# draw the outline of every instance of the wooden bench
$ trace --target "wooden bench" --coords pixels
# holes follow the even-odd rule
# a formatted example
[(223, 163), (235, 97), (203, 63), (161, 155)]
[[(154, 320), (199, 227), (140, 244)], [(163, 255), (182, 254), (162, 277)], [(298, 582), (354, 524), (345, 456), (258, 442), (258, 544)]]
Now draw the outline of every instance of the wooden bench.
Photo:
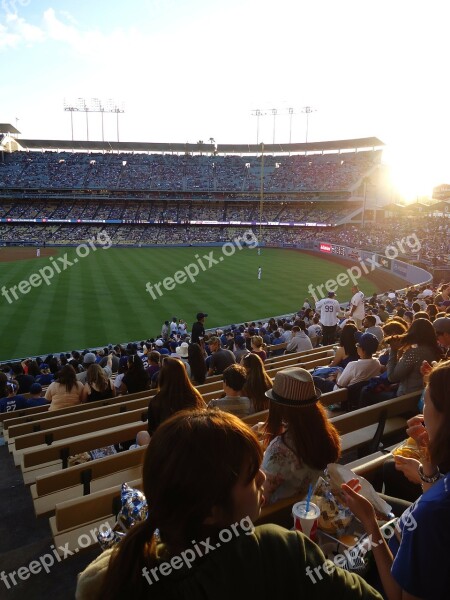
[(8, 441), (10, 444), (14, 442), (15, 438), (21, 436), (36, 432), (44, 432), (54, 428), (81, 422), (109, 415), (114, 415), (120, 413), (147, 407), (149, 401), (148, 397), (135, 400), (125, 400), (125, 397), (121, 397), (124, 401), (94, 408), (90, 408), (93, 403), (89, 403), (84, 411), (73, 412), (68, 414), (59, 414), (61, 411), (52, 411), (46, 419), (10, 426), (8, 432)]
[[(114, 508), (120, 498), (120, 486), (116, 485), (80, 498), (69, 500), (56, 504), (55, 515), (49, 519), (51, 529), (56, 548), (66, 545), (72, 552), (78, 548), (78, 542), (80, 535), (85, 534), (91, 539), (91, 545), (96, 543), (93, 531), (105, 525), (114, 526), (116, 518)], [(140, 478), (126, 482), (133, 488), (142, 489), (142, 482)]]
[[(124, 403), (135, 399), (139, 399), (143, 397), (149, 397), (155, 394), (157, 390), (147, 390), (145, 391), (132, 394), (117, 396), (116, 397), (72, 406), (63, 408), (53, 411), (49, 411), (47, 406), (25, 409), (22, 411), (15, 411), (7, 414), (8, 418), (4, 423), (5, 432), (4, 430), (5, 439), (8, 439), (9, 427), (25, 423), (33, 423), (58, 416), (70, 414), (118, 403)], [(20, 412), (26, 412), (26, 414), (15, 416)], [(34, 411), (29, 413), (28, 411)]]
[(102, 430), (99, 432), (89, 433), (56, 442), (49, 446), (34, 448), (30, 450), (25, 450), (21, 456), (21, 469), (25, 484), (30, 484), (35, 482), (36, 476), (45, 474), (67, 468), (68, 460), (70, 456), (130, 440), (134, 440), (138, 432), (147, 428), (141, 421)]
[(45, 445), (49, 446), (56, 442), (63, 441), (70, 438), (100, 431), (106, 429), (136, 422), (140, 420), (143, 422), (143, 429), (146, 429), (147, 413), (147, 406), (143, 409), (139, 409), (131, 411), (120, 412), (114, 415), (108, 415), (98, 418), (54, 428), (49, 431), (36, 432), (28, 434), (15, 438), (15, 443), (10, 445), (10, 449), (13, 453), (16, 466), (20, 464), (20, 458), (24, 451), (31, 448)]
[(64, 501), (82, 497), (98, 491), (106, 489), (112, 486), (120, 486), (122, 482), (141, 478), (142, 461), (147, 446), (143, 446), (136, 449), (130, 450), (75, 466), (53, 473), (36, 477), (36, 483), (31, 485), (30, 489), (34, 505), (36, 516), (54, 512), (56, 504)]
[[(335, 355), (334, 354), (334, 345), (328, 345), (292, 353), (283, 354), (275, 357), (269, 356), (266, 360), (265, 364), (267, 369), (267, 365), (284, 360), (289, 357), (294, 358), (300, 358), (307, 355), (312, 357), (317, 354), (320, 354), (326, 352), (331, 356)], [(275, 347), (275, 349), (280, 347), (281, 345)]]
[(419, 391), (381, 402), (372, 406), (355, 410), (345, 414), (334, 417), (331, 420), (341, 435), (342, 452), (357, 449), (359, 454), (363, 453), (367, 454), (367, 447), (369, 453), (377, 452), (382, 440), (395, 434), (404, 434), (407, 424), (407, 419), (417, 413), (417, 404), (421, 395)]

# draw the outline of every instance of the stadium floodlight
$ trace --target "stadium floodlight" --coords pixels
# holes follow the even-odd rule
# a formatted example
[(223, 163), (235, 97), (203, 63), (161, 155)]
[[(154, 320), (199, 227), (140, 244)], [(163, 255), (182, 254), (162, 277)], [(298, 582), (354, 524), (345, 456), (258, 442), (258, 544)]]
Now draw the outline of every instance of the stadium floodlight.
[(271, 109), (271, 112), (273, 116), (273, 144), (275, 144), (275, 133), (276, 121), (276, 117), (278, 113), (278, 109)]
[(124, 103), (111, 99), (104, 101), (98, 98), (91, 98), (87, 100), (84, 98), (77, 98), (76, 100), (69, 102), (64, 99), (64, 111), (71, 111), (71, 120), (72, 140), (73, 142), (73, 113), (74, 111), (86, 113), (87, 140), (89, 140), (88, 112), (101, 113), (102, 133), (102, 140), (104, 143), (104, 113), (116, 113), (117, 131), (117, 140), (119, 143), (119, 114), (124, 113)]
[(288, 108), (289, 120), (289, 144), (291, 144), (292, 125), (292, 118), (295, 113), (294, 112), (294, 108)]
[(256, 116), (257, 118), (257, 126), (256, 145), (260, 144), (259, 143), (259, 120), (262, 114), (262, 112), (260, 109), (256, 109), (251, 111), (252, 116)]
[(272, 141), (275, 145), (276, 121), (276, 116), (281, 115), (288, 114), (290, 123), (289, 126), (289, 144), (291, 144), (292, 126), (292, 118), (295, 113), (295, 108), (280, 109), (276, 108), (269, 109), (255, 109), (251, 111), (251, 115), (257, 117), (257, 128), (256, 145), (259, 146), (259, 121), (260, 117), (272, 115), (273, 119), (273, 124)]
[(306, 132), (305, 143), (308, 143), (308, 136), (309, 120), (309, 116), (312, 112), (316, 112), (316, 109), (315, 109), (310, 106), (305, 106), (302, 110), (302, 112), (306, 114)]

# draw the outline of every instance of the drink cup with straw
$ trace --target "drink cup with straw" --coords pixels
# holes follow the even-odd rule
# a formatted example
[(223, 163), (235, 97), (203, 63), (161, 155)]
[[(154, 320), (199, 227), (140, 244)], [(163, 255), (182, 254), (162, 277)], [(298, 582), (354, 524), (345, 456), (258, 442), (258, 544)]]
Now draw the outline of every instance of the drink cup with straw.
[(315, 541), (316, 540), (318, 520), (320, 515), (320, 510), (318, 506), (311, 502), (312, 490), (312, 485), (310, 483), (306, 500), (294, 504), (292, 511), (294, 522), (294, 528), (301, 531), (311, 539)]

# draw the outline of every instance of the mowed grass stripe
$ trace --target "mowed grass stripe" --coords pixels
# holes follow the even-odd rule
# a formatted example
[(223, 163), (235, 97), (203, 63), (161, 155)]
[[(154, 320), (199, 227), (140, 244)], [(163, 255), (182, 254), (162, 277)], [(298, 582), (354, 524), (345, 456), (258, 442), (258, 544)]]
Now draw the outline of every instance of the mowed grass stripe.
[[(1, 346), (1, 359), (95, 346), (155, 336), (160, 332), (162, 323), (174, 316), (185, 319), (190, 329), (198, 311), (208, 312), (207, 326), (212, 327), (279, 314), (294, 312), (302, 306), (305, 297), (309, 297), (308, 287), (310, 283), (316, 287), (346, 270), (344, 266), (292, 250), (276, 249), (263, 249), (259, 257), (256, 249), (236, 250), (232, 256), (225, 256), (221, 248), (123, 248), (98, 249), (55, 277), (50, 286), (42, 285), (13, 305), (9, 305), (4, 298), (0, 317), (1, 329), (12, 333)], [(12, 277), (8, 268), (8, 280), (15, 284), (37, 270), (37, 259), (0, 265), (0, 274), (5, 275), (5, 266), (11, 268)], [(198, 268), (195, 282), (187, 281), (168, 290), (161, 286), (161, 297), (154, 285), (182, 270), (191, 263)], [(351, 298), (350, 285), (338, 289), (338, 299), (342, 302)], [(361, 286), (366, 295), (375, 290), (374, 285), (361, 277)], [(70, 261), (76, 256), (74, 248), (60, 250), (60, 255), (67, 251)], [(145, 289), (147, 281), (153, 283), (155, 299)], [(256, 279), (259, 264), (262, 268), (262, 280)], [(39, 260), (39, 268), (48, 263), (48, 259)], [(27, 322), (25, 335), (20, 323)], [(216, 263), (210, 265), (210, 252)]]

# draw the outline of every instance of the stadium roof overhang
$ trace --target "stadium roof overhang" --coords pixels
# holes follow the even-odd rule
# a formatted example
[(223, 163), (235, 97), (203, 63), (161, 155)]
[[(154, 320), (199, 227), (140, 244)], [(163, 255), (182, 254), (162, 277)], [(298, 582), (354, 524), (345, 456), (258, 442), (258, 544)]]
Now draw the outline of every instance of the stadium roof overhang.
[(313, 152), (335, 151), (344, 150), (353, 150), (384, 147), (384, 143), (376, 137), (370, 137), (368, 138), (359, 138), (355, 139), (305, 143), (281, 144), (236, 145), (228, 144), (218, 144), (217, 149), (218, 153), (251, 154), (261, 153), (263, 148), (265, 153), (273, 154), (286, 153)]
[(16, 134), (14, 135), (20, 134), (19, 130), (11, 124), (5, 123), (4, 124), (0, 123), (0, 134)]
[(203, 153), (214, 152), (215, 146), (211, 144), (168, 143), (123, 142), (83, 141), (59, 140), (42, 140), (20, 139), (19, 143), (22, 149), (27, 150), (56, 150), (79, 151), (132, 152), (156, 152), (179, 153)]
[(380, 139), (373, 137), (356, 139), (294, 144), (270, 144), (266, 145), (232, 144), (220, 144), (216, 147), (212, 144), (125, 142), (79, 141), (64, 140), (24, 139), (17, 140), (22, 150), (94, 151), (115, 152), (140, 152), (201, 154), (205, 153), (230, 154), (258, 154), (262, 152), (269, 154), (274, 154), (308, 152), (317, 152), (382, 148), (384, 144)]

